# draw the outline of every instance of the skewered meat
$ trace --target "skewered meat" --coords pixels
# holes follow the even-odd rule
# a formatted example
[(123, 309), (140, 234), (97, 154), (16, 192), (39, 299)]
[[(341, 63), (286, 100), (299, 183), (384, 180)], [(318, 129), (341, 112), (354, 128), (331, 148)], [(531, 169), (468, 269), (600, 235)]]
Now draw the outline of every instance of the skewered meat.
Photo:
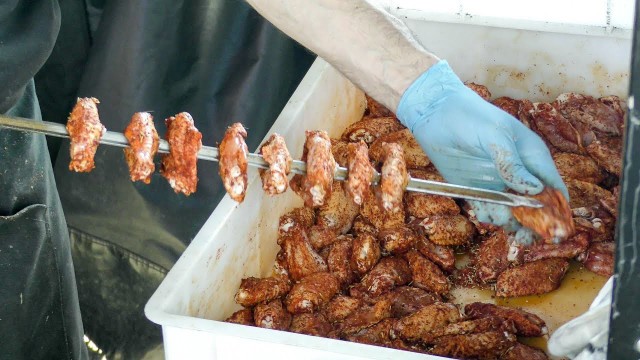
[(587, 250), (589, 243), (589, 237), (586, 233), (582, 232), (558, 244), (536, 244), (524, 249), (524, 262), (531, 262), (548, 258), (565, 258), (569, 259), (573, 258)]
[(527, 263), (521, 266), (508, 269), (501, 273), (498, 277), (496, 285), (496, 296), (503, 297), (512, 297), (544, 294), (557, 289), (569, 266), (569, 262), (565, 259), (555, 258), (550, 258)]
[(350, 143), (347, 145), (348, 161), (348, 178), (346, 184), (345, 184), (347, 192), (355, 204), (362, 205), (364, 197), (370, 189), (372, 177), (374, 170), (369, 161), (368, 148), (366, 144), (361, 140), (359, 143)]
[(419, 288), (438, 294), (444, 294), (448, 293), (450, 289), (450, 285), (446, 277), (439, 267), (424, 257), (416, 250), (410, 250), (405, 255), (412, 273), (412, 285)]
[(370, 223), (378, 230), (403, 226), (405, 222), (405, 215), (404, 208), (400, 206), (390, 211), (385, 210), (383, 207), (374, 191), (371, 191), (365, 196), (363, 205), (360, 212), (364, 219)]
[(378, 233), (378, 238), (380, 242), (383, 254), (393, 254), (395, 255), (404, 253), (413, 248), (414, 245), (419, 239), (418, 235), (412, 230), (405, 226), (396, 228), (383, 230)]
[(508, 259), (509, 249), (509, 241), (507, 235), (502, 229), (493, 233), (484, 241), (480, 245), (476, 254), (472, 258), (471, 265), (475, 270), (478, 279), (483, 283), (488, 283), (496, 280), (499, 274), (506, 270), (510, 264)]
[(553, 155), (553, 159), (559, 173), (563, 177), (571, 178), (592, 183), (597, 184), (604, 180), (605, 176), (603, 171), (594, 160), (589, 157), (572, 153), (559, 152)]
[(473, 334), (444, 336), (434, 340), (434, 346), (431, 348), (430, 353), (436, 355), (467, 359), (471, 358), (476, 359), (498, 359), (502, 353), (514, 345), (517, 341), (515, 335), (502, 331), (489, 331), (487, 332)]
[(94, 157), (101, 138), (107, 130), (100, 122), (96, 104), (100, 102), (95, 98), (78, 98), (76, 103), (72, 111), (69, 116), (66, 126), (71, 141), (70, 148), (70, 154), (71, 160), (69, 166), (69, 170), (79, 172), (89, 172), (95, 168)]
[(366, 107), (367, 115), (374, 117), (383, 117), (394, 116), (393, 112), (378, 102), (367, 94), (365, 94), (366, 101), (367, 105)]
[(592, 243), (587, 250), (585, 255), (581, 256), (578, 260), (582, 261), (586, 268), (595, 273), (607, 277), (612, 276), (614, 271), (615, 247), (615, 242), (599, 242), (597, 243)]
[(576, 121), (581, 122), (595, 129), (609, 134), (618, 135), (622, 134), (622, 123), (619, 119), (618, 113), (612, 108), (590, 96), (573, 93), (563, 93), (558, 96), (554, 102), (553, 105), (560, 113), (572, 122)]
[(584, 147), (594, 140), (595, 135), (591, 131), (583, 130), (582, 134), (561, 114), (550, 104), (546, 103), (534, 103), (531, 112), (530, 110), (532, 124), (532, 128), (555, 147), (561, 151), (581, 154), (585, 153)]
[(414, 313), (398, 320), (391, 331), (392, 338), (399, 338), (410, 341), (421, 341), (424, 339), (429, 342), (432, 338), (432, 332), (447, 325), (458, 321), (461, 317), (458, 309), (454, 304), (437, 302), (426, 306)]
[(183, 112), (165, 120), (167, 131), (164, 138), (169, 142), (170, 152), (162, 157), (161, 173), (168, 181), (176, 193), (181, 192), (187, 196), (196, 191), (197, 184), (198, 180), (197, 175), (197, 154), (202, 146), (202, 135), (194, 125), (194, 121), (189, 113)]
[(353, 242), (352, 253), (350, 261), (352, 269), (361, 275), (367, 273), (377, 263), (381, 256), (381, 250), (375, 235), (366, 232), (358, 235)]
[(280, 277), (257, 278), (253, 277), (242, 279), (239, 289), (235, 296), (235, 302), (245, 307), (250, 307), (262, 302), (266, 302), (286, 295), (290, 289), (289, 283), (284, 279)]
[(353, 286), (350, 290), (351, 296), (359, 298), (376, 297), (392, 290), (394, 287), (404, 285), (411, 281), (411, 271), (406, 261), (399, 257), (384, 257), (373, 268), (373, 269), (362, 278), (361, 282)]
[(263, 189), (267, 194), (272, 195), (280, 194), (286, 191), (288, 187), (288, 175), (290, 170), (292, 159), (282, 136), (278, 134), (272, 134), (265, 144), (261, 145), (260, 152), (264, 159), (269, 165), (269, 169), (260, 171)]
[(312, 248), (308, 240), (306, 232), (299, 223), (293, 222), (286, 232), (282, 237), (283, 248), (285, 252), (286, 263), (289, 274), (292, 280), (297, 281), (308, 275), (319, 272), (327, 272), (327, 265), (320, 255)]
[(247, 133), (243, 126), (239, 123), (233, 123), (226, 131), (222, 141), (219, 146), (220, 157), (219, 166), (219, 173), (223, 181), (223, 184), (227, 192), (233, 200), (241, 203), (244, 199), (247, 187), (247, 159), (248, 149), (245, 140)]
[(404, 129), (404, 126), (394, 117), (364, 117), (363, 119), (352, 124), (344, 131), (341, 137), (344, 140), (350, 142), (358, 142), (362, 140), (367, 144), (372, 144), (375, 140), (384, 135)]
[(383, 299), (370, 306), (366, 305), (356, 310), (344, 319), (343, 322), (338, 325), (338, 333), (342, 336), (346, 336), (354, 334), (379, 322), (391, 316), (391, 301), (387, 299)]
[(126, 128), (124, 134), (128, 141), (130, 146), (124, 149), (125, 157), (130, 173), (131, 181), (142, 181), (146, 184), (150, 183), (151, 177), (155, 170), (154, 157), (158, 150), (159, 144), (159, 137), (154, 124), (152, 115), (147, 112), (138, 112), (133, 115), (129, 124)]
[(454, 252), (452, 248), (435, 244), (423, 237), (421, 237), (416, 244), (416, 249), (423, 255), (428, 259), (439, 266), (443, 270), (447, 272), (452, 272), (455, 268), (455, 256)]
[(323, 205), (326, 199), (332, 191), (333, 177), (336, 166), (336, 163), (331, 152), (331, 142), (326, 131), (306, 131), (307, 138), (305, 143), (307, 168), (307, 172), (302, 182), (303, 194), (303, 198), (307, 207), (317, 207)]
[(293, 314), (308, 313), (316, 311), (322, 306), (330, 301), (339, 289), (339, 284), (338, 280), (333, 274), (325, 272), (310, 274), (294, 285), (286, 297), (285, 301), (288, 311)]
[(326, 337), (331, 332), (332, 328), (331, 324), (327, 321), (323, 315), (319, 313), (304, 313), (294, 315), (291, 324), (290, 331), (308, 335)]
[(405, 163), (408, 168), (416, 168), (425, 167), (430, 164), (430, 160), (424, 152), (408, 128), (402, 130), (398, 131), (381, 136), (370, 145), (369, 152), (370, 158), (376, 163), (382, 163), (388, 157), (388, 150), (386, 150), (384, 144), (387, 143), (394, 143), (399, 145), (402, 149)]
[(618, 136), (614, 137), (612, 136), (598, 136), (596, 141), (593, 142), (585, 148), (590, 157), (595, 160), (597, 164), (609, 172), (619, 177), (622, 171), (622, 138)]
[(381, 172), (380, 188), (379, 195), (382, 207), (387, 211), (393, 212), (402, 206), (402, 198), (406, 187), (408, 183), (408, 175), (403, 150), (397, 143), (383, 143), (382, 145), (385, 156)]
[(332, 191), (325, 200), (324, 204), (319, 207), (317, 211), (317, 225), (324, 228), (333, 229), (340, 234), (344, 234), (350, 230), (354, 219), (359, 214), (359, 207), (350, 198), (344, 188), (345, 184), (339, 181), (335, 181), (332, 186)]
[(224, 321), (226, 322), (233, 323), (242, 325), (253, 326), (255, 325), (252, 309), (242, 309), (235, 312)]
[(500, 358), (500, 360), (524, 360), (522, 359), (531, 360), (548, 360), (547, 356), (543, 351), (536, 348), (519, 343), (514, 343), (516, 344), (506, 351)]
[(336, 295), (323, 309), (323, 313), (329, 321), (333, 323), (342, 321), (355, 311), (363, 306), (363, 301), (359, 299), (347, 296), (341, 295)]
[(491, 93), (486, 86), (472, 82), (468, 82), (464, 84), (476, 93), (486, 101), (490, 101), (492, 95)]
[(579, 208), (590, 208), (601, 203), (601, 200), (612, 202), (615, 202), (615, 198), (611, 192), (594, 184), (574, 179), (565, 179), (565, 183), (567, 186), (570, 197), (570, 206), (572, 209)]
[(516, 329), (516, 334), (520, 336), (532, 337), (543, 336), (549, 332), (544, 321), (536, 315), (526, 311), (509, 307), (505, 307), (487, 303), (475, 302), (466, 305), (464, 310), (468, 319), (476, 319), (489, 316), (500, 318), (506, 321), (512, 321)]
[(472, 239), (475, 233), (474, 225), (462, 215), (455, 215), (453, 216), (433, 216), (420, 220), (418, 219), (414, 224), (424, 229), (425, 234), (428, 235), (429, 240), (438, 245), (463, 245)]
[(547, 187), (540, 194), (531, 196), (543, 204), (543, 208), (516, 207), (512, 208), (512, 214), (522, 225), (531, 229), (540, 235), (547, 242), (551, 242), (557, 239), (563, 240), (572, 235), (575, 231), (575, 227), (573, 222), (571, 209), (563, 194), (558, 190)]
[(344, 236), (342, 239), (337, 241), (330, 246), (327, 262), (329, 271), (338, 279), (339, 283), (343, 286), (349, 285), (355, 281), (355, 275), (351, 268), (350, 261), (352, 253), (353, 243), (353, 238)]
[(254, 309), (254, 322), (256, 326), (269, 329), (280, 330), (288, 330), (291, 323), (291, 315), (284, 308), (280, 299), (277, 299), (270, 302), (258, 304)]
[(373, 303), (385, 299), (389, 299), (392, 303), (391, 307), (392, 317), (401, 317), (409, 315), (426, 306), (442, 300), (439, 295), (431, 293), (416, 287), (408, 286), (400, 286), (391, 291), (371, 300)]

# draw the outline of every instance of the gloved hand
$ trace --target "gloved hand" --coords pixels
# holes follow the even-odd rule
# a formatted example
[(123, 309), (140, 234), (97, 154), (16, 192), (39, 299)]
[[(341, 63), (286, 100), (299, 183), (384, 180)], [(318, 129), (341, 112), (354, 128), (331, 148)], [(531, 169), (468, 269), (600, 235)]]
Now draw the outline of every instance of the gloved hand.
[[(412, 83), (402, 96), (397, 111), (398, 119), (410, 129), (418, 142), (445, 179), (450, 183), (502, 191), (509, 188), (523, 194), (539, 194), (546, 185), (561, 190), (568, 199), (568, 192), (556, 168), (549, 151), (543, 141), (533, 132), (509, 114), (488, 102), (464, 85), (445, 60), (441, 60), (430, 68)], [(506, 206), (477, 202), (470, 202), (479, 221), (502, 226), (511, 231), (517, 231), (516, 240), (522, 243), (530, 242), (533, 234), (529, 229), (525, 229), (512, 217), (510, 209)]]

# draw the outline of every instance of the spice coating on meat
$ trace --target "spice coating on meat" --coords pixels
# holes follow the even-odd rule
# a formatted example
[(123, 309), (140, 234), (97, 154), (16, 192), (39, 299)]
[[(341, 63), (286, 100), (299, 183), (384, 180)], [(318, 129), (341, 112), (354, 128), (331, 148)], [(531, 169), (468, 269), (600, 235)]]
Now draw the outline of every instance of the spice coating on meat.
[(392, 329), (391, 334), (393, 338), (401, 338), (410, 341), (421, 341), (424, 339), (428, 341), (432, 339), (432, 332), (451, 323), (457, 322), (461, 317), (458, 309), (454, 304), (437, 302), (426, 306), (414, 313), (398, 320)]
[(472, 90), (486, 101), (490, 101), (492, 95), (491, 93), (486, 86), (472, 82), (468, 82), (464, 84)]
[(600, 101), (590, 96), (573, 93), (563, 93), (558, 96), (552, 105), (563, 115), (572, 122), (580, 122), (590, 127), (609, 134), (617, 135), (621, 135), (621, 123), (617, 112), (612, 108)]
[(412, 229), (405, 226), (383, 230), (378, 233), (378, 238), (380, 242), (383, 254), (393, 254), (395, 255), (404, 253), (412, 249), (419, 239), (419, 236)]
[(337, 241), (330, 246), (327, 262), (329, 271), (337, 278), (341, 286), (346, 286), (355, 281), (355, 275), (351, 268), (350, 262), (353, 245), (353, 238), (344, 236), (342, 239)]
[(544, 294), (557, 289), (569, 266), (569, 262), (565, 259), (555, 258), (550, 258), (527, 263), (521, 266), (508, 269), (501, 273), (497, 280), (496, 287), (496, 296), (503, 297), (512, 297)]
[(589, 157), (571, 153), (559, 152), (553, 155), (553, 159), (559, 174), (563, 177), (571, 178), (596, 184), (600, 183), (605, 178), (605, 174), (595, 161)]
[(194, 122), (190, 114), (183, 112), (165, 120), (167, 130), (165, 137), (169, 144), (170, 148), (170, 153), (163, 156), (161, 168), (161, 173), (168, 181), (176, 193), (180, 192), (187, 196), (196, 191), (198, 179), (197, 176), (197, 154), (202, 146), (202, 135), (194, 125)]
[(435, 355), (446, 356), (457, 358), (470, 359), (470, 358), (483, 360), (486, 359), (498, 359), (503, 352), (513, 346), (517, 340), (516, 336), (507, 332), (501, 331), (490, 331), (482, 333), (474, 334), (444, 336), (434, 340), (434, 345), (429, 352)]
[(430, 216), (447, 215), (456, 215), (460, 213), (460, 209), (454, 200), (450, 198), (442, 196), (426, 194), (415, 192), (406, 192), (404, 195), (404, 201), (407, 214), (417, 218), (425, 218)]
[(427, 239), (423, 237), (416, 242), (416, 249), (423, 255), (437, 265), (443, 270), (447, 272), (451, 272), (455, 270), (455, 254), (452, 248), (445, 246), (437, 245)]
[(555, 147), (562, 151), (581, 154), (585, 154), (584, 146), (586, 146), (585, 141), (593, 140), (593, 133), (589, 131), (585, 131), (581, 133), (561, 114), (550, 104), (546, 103), (534, 103), (531, 112), (532, 128)]
[(410, 286), (400, 286), (378, 297), (366, 301), (374, 303), (386, 299), (390, 300), (392, 304), (391, 307), (392, 317), (402, 317), (411, 314), (428, 305), (442, 301), (441, 297), (437, 294), (431, 293), (416, 287)]
[(364, 233), (357, 235), (353, 242), (350, 262), (351, 264), (351, 268), (359, 274), (362, 275), (366, 273), (377, 263), (381, 256), (381, 250), (375, 235), (368, 233)]
[(469, 242), (473, 237), (475, 233), (475, 227), (468, 219), (461, 215), (448, 216), (434, 216), (423, 219), (416, 224), (423, 229), (429, 240), (438, 245), (462, 245)]
[(284, 279), (280, 277), (257, 278), (253, 277), (249, 277), (241, 280), (240, 286), (235, 296), (235, 302), (245, 307), (250, 307), (262, 302), (266, 302), (286, 295), (290, 289), (289, 283)]
[(79, 172), (89, 172), (95, 168), (94, 157), (100, 141), (107, 129), (101, 124), (96, 104), (100, 102), (95, 98), (78, 98), (76, 103), (69, 116), (66, 126), (71, 141), (70, 146), (70, 154), (71, 160), (69, 166), (69, 170)]
[(331, 324), (327, 321), (323, 315), (319, 313), (305, 313), (303, 314), (298, 314), (294, 315), (291, 324), (290, 331), (308, 335), (325, 337), (331, 332), (332, 328)]
[(269, 169), (265, 170), (260, 170), (263, 190), (270, 195), (274, 195), (284, 193), (288, 187), (288, 177), (290, 170), (292, 159), (286, 146), (284, 138), (280, 135), (275, 133), (261, 146), (260, 151), (264, 159), (269, 165)]
[(331, 151), (331, 142), (328, 134), (324, 131), (306, 131), (307, 138), (305, 143), (307, 172), (302, 181), (303, 197), (306, 206), (311, 207), (317, 207), (323, 205), (326, 198), (331, 194), (334, 174), (337, 165)]
[(481, 282), (486, 283), (497, 280), (499, 274), (508, 268), (510, 264), (508, 259), (509, 247), (508, 235), (502, 230), (492, 233), (489, 238), (482, 242), (477, 252), (473, 258), (471, 266), (475, 268), (477, 277)]
[(543, 336), (549, 332), (544, 321), (536, 315), (523, 310), (486, 303), (476, 302), (466, 305), (464, 310), (467, 317), (471, 319), (476, 319), (489, 316), (496, 317), (513, 322), (515, 326), (517, 335), (529, 337)]
[(133, 115), (130, 122), (126, 128), (124, 134), (128, 141), (130, 146), (124, 149), (125, 159), (128, 165), (130, 174), (131, 181), (142, 181), (146, 184), (150, 183), (151, 177), (155, 170), (154, 157), (158, 151), (159, 143), (159, 137), (154, 124), (152, 115), (147, 112), (138, 112)]
[(621, 176), (622, 168), (622, 137), (598, 136), (597, 140), (593, 142), (586, 147), (586, 151), (597, 164), (612, 174), (617, 176)]
[(277, 299), (267, 303), (258, 304), (254, 309), (254, 322), (256, 326), (269, 329), (280, 330), (288, 330), (290, 326), (292, 317), (284, 308), (281, 300)]
[(358, 143), (350, 143), (347, 145), (348, 159), (348, 178), (346, 184), (345, 184), (347, 192), (355, 204), (362, 205), (364, 196), (369, 192), (373, 175), (374, 169), (369, 162), (368, 149), (367, 145), (362, 140)]
[(332, 186), (332, 190), (330, 194), (325, 200), (324, 204), (317, 208), (317, 225), (321, 227), (334, 230), (339, 234), (343, 234), (349, 231), (355, 218), (359, 212), (359, 206), (351, 200), (344, 188), (347, 185), (339, 181), (335, 181)]
[(367, 115), (373, 117), (383, 117), (394, 116), (393, 112), (365, 93), (366, 102), (367, 104), (366, 109)]
[(398, 144), (392, 143), (383, 143), (382, 145), (385, 154), (384, 161), (381, 172), (380, 188), (379, 197), (383, 208), (387, 211), (393, 212), (402, 207), (402, 198), (408, 183), (409, 178), (402, 148)]
[(394, 143), (399, 145), (403, 152), (404, 161), (407, 168), (419, 168), (428, 166), (430, 164), (430, 160), (425, 153), (409, 129), (405, 129), (387, 134), (380, 137), (370, 145), (369, 152), (370, 158), (376, 163), (380, 163), (384, 162), (388, 152), (385, 148), (384, 143)]
[(294, 285), (289, 293), (286, 297), (285, 301), (288, 311), (293, 314), (306, 313), (310, 313), (315, 311), (325, 304), (328, 303), (339, 290), (339, 284), (338, 280), (333, 274), (325, 272), (311, 274), (307, 276)]
[(404, 255), (408, 262), (412, 273), (412, 285), (419, 288), (438, 294), (444, 294), (448, 293), (450, 289), (450, 285), (445, 275), (439, 267), (424, 257), (417, 250), (410, 250)]
[(354, 334), (379, 322), (391, 316), (391, 300), (385, 299), (377, 302), (371, 306), (364, 306), (354, 311), (339, 324), (338, 329), (338, 333), (343, 336)]
[(613, 274), (614, 270), (615, 248), (615, 242), (601, 242), (599, 243), (592, 243), (588, 249), (584, 257), (580, 259), (584, 264), (586, 268), (593, 272), (602, 276), (609, 277)]
[(282, 237), (282, 242), (285, 255), (288, 272), (292, 280), (297, 281), (308, 275), (319, 272), (327, 272), (327, 266), (325, 262), (310, 244), (305, 230), (299, 223), (293, 222)]
[(224, 320), (226, 322), (250, 326), (254, 326), (255, 324), (253, 316), (253, 309), (242, 309), (235, 312), (230, 316)]
[(247, 187), (247, 159), (248, 149), (245, 140), (247, 133), (244, 127), (239, 123), (234, 123), (227, 129), (219, 147), (220, 158), (219, 163), (219, 174), (223, 181), (223, 184), (227, 192), (232, 199), (238, 202), (243, 202)]
[(405, 214), (404, 207), (399, 206), (391, 211), (388, 211), (384, 209), (376, 194), (371, 190), (365, 197), (360, 213), (362, 217), (375, 227), (378, 230), (403, 226), (405, 222)]
[(575, 226), (573, 222), (571, 209), (563, 194), (558, 190), (547, 187), (540, 194), (531, 196), (543, 204), (543, 208), (516, 207), (512, 208), (512, 214), (522, 225), (531, 229), (540, 235), (547, 242), (552, 242), (556, 239), (564, 240), (570, 236), (575, 232)]
[(589, 243), (589, 235), (583, 232), (581, 232), (563, 242), (556, 244), (535, 244), (524, 249), (524, 256), (523, 258), (524, 262), (531, 262), (548, 258), (565, 258), (569, 259), (573, 258), (587, 250)]
[(516, 344), (507, 350), (500, 358), (500, 360), (524, 360), (522, 359), (531, 360), (548, 360), (548, 358), (544, 351), (520, 343), (516, 343)]
[(332, 299), (322, 310), (323, 313), (329, 321), (333, 323), (342, 321), (358, 309), (360, 309), (364, 305), (363, 300), (343, 295), (338, 295)]
[(361, 120), (354, 123), (346, 128), (341, 137), (344, 141), (355, 142), (363, 141), (367, 144), (372, 144), (375, 140), (384, 135), (404, 129), (404, 126), (394, 117), (391, 116), (387, 117), (365, 117)]
[(350, 290), (351, 296), (362, 298), (367, 296), (376, 297), (392, 290), (394, 287), (404, 285), (411, 281), (411, 271), (406, 261), (399, 257), (384, 257), (373, 268), (373, 269), (362, 278), (361, 282), (353, 286)]

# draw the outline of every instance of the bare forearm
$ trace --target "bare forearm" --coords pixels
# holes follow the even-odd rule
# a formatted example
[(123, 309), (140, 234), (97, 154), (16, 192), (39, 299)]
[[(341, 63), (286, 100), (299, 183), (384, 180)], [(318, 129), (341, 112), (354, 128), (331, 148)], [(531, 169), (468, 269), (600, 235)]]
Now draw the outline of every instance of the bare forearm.
[(374, 6), (367, 0), (247, 0), (257, 11), (281, 30), (326, 60), (339, 70), (366, 92), (389, 108), (395, 111), (403, 93), (414, 80), (438, 60), (436, 56), (428, 52), (414, 39), (404, 24), (384, 11)]

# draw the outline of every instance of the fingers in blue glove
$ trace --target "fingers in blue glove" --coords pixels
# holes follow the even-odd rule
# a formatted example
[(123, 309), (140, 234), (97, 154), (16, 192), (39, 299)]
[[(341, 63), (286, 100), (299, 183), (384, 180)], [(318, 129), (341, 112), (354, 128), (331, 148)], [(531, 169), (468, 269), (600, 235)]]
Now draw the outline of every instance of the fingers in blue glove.
[(491, 223), (495, 225), (503, 227), (508, 231), (517, 231), (521, 226), (513, 217), (509, 208), (509, 207), (503, 205), (474, 201), (469, 201), (478, 221), (485, 223)]
[(502, 179), (508, 187), (520, 193), (527, 194), (539, 194), (545, 187), (538, 178), (529, 172), (528, 168), (523, 162), (515, 143), (510, 136), (505, 136), (494, 138), (489, 144), (485, 145), (485, 150), (491, 157)]

